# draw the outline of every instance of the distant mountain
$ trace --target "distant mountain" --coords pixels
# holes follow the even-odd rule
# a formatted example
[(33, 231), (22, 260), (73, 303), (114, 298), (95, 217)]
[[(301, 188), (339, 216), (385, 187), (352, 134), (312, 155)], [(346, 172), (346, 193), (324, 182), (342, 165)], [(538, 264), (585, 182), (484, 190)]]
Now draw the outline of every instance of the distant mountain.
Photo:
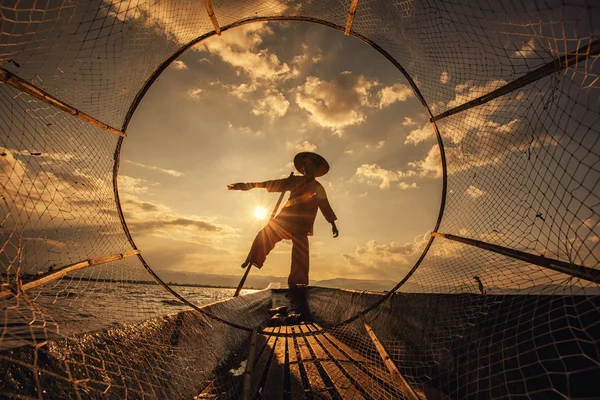
[[(223, 275), (164, 270), (156, 270), (157, 275), (166, 282), (187, 285), (201, 285), (214, 286), (237, 287), (244, 271), (240, 269), (239, 275)], [(567, 287), (556, 284), (540, 284), (533, 287), (519, 288), (508, 288), (486, 287), (487, 294), (491, 295), (498, 294), (557, 295), (600, 295), (600, 289), (594, 286), (583, 288), (577, 286)], [(379, 292), (388, 291), (398, 283), (391, 280), (368, 280), (340, 278), (322, 280), (311, 280), (311, 286), (316, 286), (357, 290), (363, 290)], [(426, 293), (479, 293), (475, 285), (469, 285), (461, 288), (455, 287), (450, 288), (428, 287), (408, 281), (402, 288), (401, 292)], [(287, 277), (266, 276), (254, 275), (251, 271), (244, 287), (260, 289), (268, 287), (270, 283), (287, 283)]]
[(378, 291), (376, 292), (388, 291), (398, 283), (390, 280), (366, 280), (342, 278), (335, 278), (326, 280), (314, 281), (310, 282), (312, 286), (319, 286), (333, 288), (340, 288), (357, 290)]
[[(243, 270), (240, 268), (240, 275), (228, 275), (206, 274), (189, 272), (165, 270), (156, 270), (157, 275), (165, 282), (171, 282), (179, 284), (206, 285), (213, 286), (218, 286), (237, 287), (243, 274)], [(286, 278), (281, 277), (252, 275), (251, 271), (246, 281), (245, 287), (250, 288), (266, 288), (272, 282), (286, 282)]]
[[(241, 279), (243, 270), (240, 269), (240, 275), (228, 275), (206, 274), (180, 271), (160, 270), (155, 271), (162, 280), (179, 284), (184, 284), (237, 287)], [(397, 282), (384, 280), (367, 280), (339, 278), (316, 281), (311, 281), (311, 286), (318, 286), (334, 288), (342, 288), (358, 290), (379, 291), (383, 291), (391, 289)], [(271, 283), (287, 283), (287, 277), (266, 276), (254, 275), (250, 273), (246, 282), (245, 287), (260, 288), (266, 288)]]

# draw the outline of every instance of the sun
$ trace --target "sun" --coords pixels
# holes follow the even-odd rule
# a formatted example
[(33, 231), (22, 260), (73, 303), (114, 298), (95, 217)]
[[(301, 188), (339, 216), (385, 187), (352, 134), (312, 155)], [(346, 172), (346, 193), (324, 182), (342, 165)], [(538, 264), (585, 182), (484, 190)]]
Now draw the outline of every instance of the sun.
[(254, 217), (259, 220), (262, 220), (266, 218), (268, 213), (267, 209), (259, 206), (254, 209)]

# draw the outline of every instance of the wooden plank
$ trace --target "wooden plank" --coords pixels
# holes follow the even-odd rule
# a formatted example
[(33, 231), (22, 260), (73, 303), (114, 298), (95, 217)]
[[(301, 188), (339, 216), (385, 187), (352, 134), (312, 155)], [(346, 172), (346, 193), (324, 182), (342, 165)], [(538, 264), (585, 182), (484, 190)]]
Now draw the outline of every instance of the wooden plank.
[(291, 398), (294, 400), (300, 400), (305, 398), (305, 393), (304, 388), (302, 383), (302, 379), (298, 363), (298, 359), (296, 353), (296, 349), (294, 337), (292, 336), (293, 332), (291, 327), (286, 327), (286, 333), (291, 335), (286, 338), (287, 342), (288, 356), (288, 362), (290, 373), (290, 382)]
[[(278, 337), (274, 349), (274, 354), (272, 358), (268, 375), (262, 394), (262, 399), (274, 399), (278, 400), (282, 398), (283, 394), (284, 372), (286, 345), (286, 337)], [(282, 327), (279, 333), (286, 333), (287, 327)]]
[(213, 398), (217, 397), (216, 390), (217, 386), (216, 382), (218, 381), (216, 379), (211, 381), (210, 382), (199, 395), (196, 396), (196, 398), (201, 399), (209, 398)]
[(13, 296), (17, 294), (46, 284), (61, 278), (71, 273), (87, 268), (91, 266), (98, 265), (118, 260), (140, 254), (140, 250), (133, 250), (128, 252), (94, 258), (67, 265), (56, 269), (22, 285), (16, 291), (4, 289), (0, 293), (0, 300), (2, 300)]
[(258, 328), (254, 328), (251, 334), (251, 341), (249, 353), (243, 378), (243, 386), (242, 391), (244, 400), (251, 400), (251, 381), (254, 364), (255, 355), (258, 332)]
[[(320, 361), (320, 364), (343, 399), (364, 399), (360, 392), (338, 367), (334, 361)], [(330, 358), (326, 351), (321, 347), (314, 335), (304, 337), (318, 359), (326, 360)], [(308, 326), (304, 325), (300, 328), (303, 333), (310, 333), (311, 331)]]
[[(337, 346), (354, 360), (360, 362), (366, 363), (370, 363), (370, 361), (362, 356), (356, 352), (351, 348), (329, 333), (323, 333), (323, 336), (329, 340)], [(319, 331), (323, 329), (317, 324), (313, 324)]]
[(301, 360), (309, 380), (310, 390), (313, 396), (324, 399), (332, 399), (325, 384), (322, 379), (320, 374), (315, 364), (305, 339), (301, 334), (300, 326), (294, 326), (295, 339), (299, 350)]
[(350, 6), (348, 14), (347, 22), (344, 34), (349, 36), (353, 22), (355, 15), (358, 3), (359, 0), (353, 0)]
[(405, 379), (389, 356), (388, 352), (379, 340), (371, 327), (367, 322), (362, 313), (360, 317), (367, 332), (373, 342), (385, 364), (393, 378), (398, 385), (405, 397), (410, 400), (421, 400), (414, 390)]
[(53, 106), (65, 112), (74, 116), (79, 119), (110, 133), (125, 137), (126, 133), (118, 130), (92, 117), (65, 103), (46, 92), (5, 69), (0, 67), (0, 81), (1, 81), (30, 96)]
[(439, 237), (476, 247), (533, 264), (585, 280), (596, 283), (600, 283), (600, 269), (591, 268), (576, 264), (553, 259), (489, 243), (477, 240), (439, 232), (432, 232), (431, 235), (435, 237)]
[(575, 64), (580, 63), (595, 55), (600, 54), (600, 40), (595, 40), (578, 49), (575, 53), (569, 53), (551, 61), (546, 64), (487, 94), (462, 104), (431, 118), (430, 121), (433, 122), (486, 103), (492, 100), (519, 89), (523, 87)]
[(216, 18), (216, 16), (213, 9), (211, 0), (204, 0), (205, 6), (208, 14), (210, 18), (216, 33), (220, 36), (221, 34), (221, 29)]
[[(256, 363), (252, 374), (251, 383), (251, 398), (255, 397), (257, 390), (261, 388), (259, 387), (261, 380), (266, 368), (269, 368), (268, 362), (270, 357), (273, 352), (277, 338), (277, 336), (272, 336), (262, 335), (267, 341), (267, 342), (258, 361)], [(274, 333), (279, 333), (279, 327), (278, 327), (274, 329)]]
[[(359, 354), (329, 333), (325, 333), (320, 335), (315, 335), (321, 344), (335, 359), (339, 360), (342, 368), (368, 393), (375, 399), (384, 398), (388, 399), (390, 394), (400, 397), (401, 392), (397, 390), (391, 376), (387, 370), (381, 368), (376, 364), (359, 355)], [(322, 330), (318, 325), (314, 324), (310, 328), (313, 332)], [(369, 371), (373, 376), (370, 375), (360, 368), (359, 365)], [(359, 363), (358, 365), (347, 361), (355, 361)], [(384, 381), (386, 384), (379, 383)], [(337, 348), (338, 346), (342, 351)]]

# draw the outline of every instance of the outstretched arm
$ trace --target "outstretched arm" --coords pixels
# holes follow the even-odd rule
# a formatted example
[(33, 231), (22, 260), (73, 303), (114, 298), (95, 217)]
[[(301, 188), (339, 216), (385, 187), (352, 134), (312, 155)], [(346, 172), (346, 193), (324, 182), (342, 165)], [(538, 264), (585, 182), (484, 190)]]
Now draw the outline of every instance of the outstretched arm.
[(230, 190), (241, 190), (246, 191), (258, 186), (253, 186), (256, 184), (254, 183), (248, 183), (238, 182), (240, 183), (236, 183), (228, 185), (227, 184), (227, 189)]
[(242, 182), (231, 184), (227, 186), (228, 190), (241, 190), (246, 191), (255, 188), (266, 188), (270, 192), (283, 192), (289, 190), (290, 182), (290, 178), (283, 179), (273, 180), (262, 182), (252, 182), (244, 183)]

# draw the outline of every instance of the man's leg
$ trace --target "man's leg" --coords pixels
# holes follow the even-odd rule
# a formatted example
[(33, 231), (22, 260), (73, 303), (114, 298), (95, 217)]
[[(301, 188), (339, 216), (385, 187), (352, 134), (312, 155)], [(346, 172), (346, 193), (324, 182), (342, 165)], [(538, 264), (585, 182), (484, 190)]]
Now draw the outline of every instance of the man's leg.
[(292, 252), (291, 271), (288, 280), (288, 285), (291, 287), (297, 285), (308, 285), (309, 280), (308, 276), (309, 274), (309, 244), (307, 235), (304, 234), (300, 235), (292, 235)]
[(274, 221), (272, 221), (259, 232), (254, 240), (250, 251), (248, 257), (242, 266), (244, 267), (251, 264), (259, 268), (263, 266), (267, 256), (277, 243), (283, 239), (289, 238), (289, 234), (278, 224)]

